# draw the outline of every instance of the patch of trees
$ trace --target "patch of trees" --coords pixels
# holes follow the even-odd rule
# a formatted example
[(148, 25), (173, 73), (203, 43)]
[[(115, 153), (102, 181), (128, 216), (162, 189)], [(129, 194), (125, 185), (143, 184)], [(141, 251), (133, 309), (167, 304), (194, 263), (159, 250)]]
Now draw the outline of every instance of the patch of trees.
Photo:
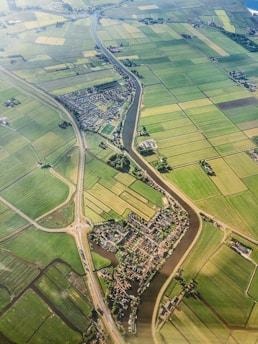
[(146, 127), (144, 126), (143, 125), (140, 131), (139, 129), (139, 136), (149, 136), (149, 134)]
[(141, 146), (137, 146), (137, 150), (141, 155), (145, 156), (149, 156), (155, 154), (155, 151), (151, 148), (145, 148)]
[(101, 141), (99, 145), (99, 147), (105, 150), (107, 147), (106, 143), (102, 141)]
[(137, 70), (131, 70), (131, 72), (139, 78), (142, 79), (143, 77), (142, 73), (141, 75)]
[(73, 124), (69, 123), (71, 122), (63, 121), (63, 123), (58, 125), (60, 128), (65, 129)]
[(181, 34), (181, 36), (185, 39), (190, 39), (193, 37), (191, 35), (187, 34)]
[(111, 166), (119, 171), (128, 173), (130, 169), (130, 161), (126, 155), (120, 153), (116, 153), (109, 158), (108, 163)]
[(62, 5), (65, 10), (68, 11), (72, 12), (73, 10), (71, 5), (67, 3), (63, 3)]
[(235, 42), (239, 44), (250, 52), (257, 52), (258, 50), (258, 44), (257, 44), (246, 36), (245, 34), (236, 33), (227, 31), (224, 28), (220, 27), (217, 26), (213, 24), (211, 26), (215, 27), (220, 30), (223, 34), (231, 39)]
[(252, 137), (253, 142), (258, 146), (258, 136), (253, 136), (255, 137)]
[(153, 163), (154, 167), (161, 173), (166, 173), (172, 170), (172, 167), (167, 163), (167, 159), (168, 158), (164, 157), (162, 158), (157, 161)]
[(146, 177), (142, 169), (137, 166), (135, 166), (132, 172), (132, 175), (136, 177), (138, 179), (144, 181), (142, 182), (147, 182)]
[(127, 58), (127, 59), (122, 60), (122, 63), (127, 67), (134, 67), (139, 66), (139, 65)]

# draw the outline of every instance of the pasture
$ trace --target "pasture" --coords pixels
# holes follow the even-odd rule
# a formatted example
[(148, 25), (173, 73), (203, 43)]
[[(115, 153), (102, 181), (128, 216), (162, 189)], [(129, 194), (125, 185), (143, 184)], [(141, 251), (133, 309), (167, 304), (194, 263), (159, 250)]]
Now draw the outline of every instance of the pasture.
[(197, 206), (215, 217), (215, 219), (220, 220), (230, 225), (244, 233), (250, 233), (248, 227), (243, 221), (241, 217), (236, 208), (229, 203), (227, 199), (224, 196), (220, 195), (219, 196), (215, 196), (208, 199), (204, 199), (199, 201), (196, 201)]
[(39, 289), (49, 300), (77, 329), (82, 332), (89, 326), (90, 322), (85, 313), (89, 313), (89, 308), (87, 304), (83, 298), (74, 287), (70, 286), (68, 282), (62, 274), (55, 271), (54, 274), (54, 279), (46, 274), (38, 281), (36, 285)]
[[(212, 181), (212, 180), (203, 170), (199, 165), (200, 164), (196, 164), (185, 167), (178, 168), (173, 171), (173, 173), (169, 174), (167, 178), (174, 184), (178, 186), (180, 189), (194, 201), (211, 197), (220, 194), (219, 191)], [(187, 183), (184, 182), (187, 180)]]
[(257, 269), (256, 269), (252, 282), (250, 288), (248, 292), (251, 297), (257, 302), (258, 298), (258, 274)]
[(247, 191), (242, 193), (233, 195), (227, 197), (228, 202), (234, 207), (244, 223), (245, 223), (249, 230), (249, 233), (254, 237), (258, 236), (257, 235), (257, 227), (258, 213), (258, 209), (257, 198), (249, 191)]
[[(42, 268), (46, 267), (49, 264), (55, 259), (59, 258), (70, 264), (75, 271), (82, 274), (84, 270), (81, 264), (80, 258), (73, 238), (67, 234), (55, 233), (48, 233), (30, 228), (6, 243), (0, 243), (0, 248), (9, 250), (12, 254), (21, 258), (31, 263), (35, 262)], [(65, 249), (69, 246), (69, 250)]]
[[(28, 290), (18, 302), (7, 312), (0, 318), (0, 328), (1, 332), (5, 334), (13, 341), (17, 343), (25, 343), (31, 338), (34, 333), (43, 323), (51, 315), (50, 311), (47, 306), (34, 291)], [(13, 331), (13, 326), (14, 322), (16, 325), (16, 329), (17, 330)], [(37, 309), (37, 312), (34, 310)]]
[(213, 170), (216, 174), (216, 176), (212, 177), (212, 180), (224, 196), (235, 194), (246, 190), (246, 186), (244, 184), (237, 176), (232, 170), (225, 162), (223, 159), (215, 159), (209, 162)]
[(0, 204), (0, 215), (1, 219), (0, 228), (0, 238), (4, 238), (4, 237), (9, 235), (14, 232), (21, 227), (26, 225), (27, 221), (10, 209), (6, 207), (2, 204)]
[[(37, 170), (27, 175), (23, 178), (3, 191), (2, 191), (1, 195), (23, 212), (27, 215), (34, 219), (39, 217), (54, 208), (59, 205), (67, 199), (69, 192), (69, 187), (58, 179), (54, 177), (46, 170)], [(17, 194), (23, 195), (23, 198), (17, 198)]]
[(226, 246), (223, 246), (209, 261), (202, 269), (197, 278), (199, 292), (202, 298), (206, 300), (211, 307), (225, 320), (228, 325), (243, 326), (247, 320), (253, 305), (253, 301), (244, 294), (245, 289), (251, 276), (253, 269), (253, 265)]
[(9, 291), (11, 295), (16, 296), (24, 290), (36, 277), (39, 273), (39, 270), (32, 264), (27, 264), (26, 262), (22, 261), (16, 257), (11, 256), (13, 255), (8, 254), (2, 250), (0, 252), (0, 257), (1, 261), (0, 265), (1, 267), (0, 272), (0, 276), (1, 280)]

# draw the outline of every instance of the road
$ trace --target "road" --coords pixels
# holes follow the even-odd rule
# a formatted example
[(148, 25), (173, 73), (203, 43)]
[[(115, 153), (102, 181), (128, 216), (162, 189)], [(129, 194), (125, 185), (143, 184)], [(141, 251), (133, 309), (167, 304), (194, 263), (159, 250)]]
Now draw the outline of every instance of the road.
[(2, 197), (0, 195), (0, 201), (19, 215), (36, 228), (43, 231), (51, 233), (66, 233), (72, 235), (75, 239), (75, 240), (87, 278), (91, 295), (95, 309), (101, 309), (102, 313), (101, 319), (113, 343), (118, 344), (123, 344), (124, 340), (119, 332), (108, 308), (104, 302), (99, 286), (98, 282), (93, 272), (93, 265), (89, 246), (87, 240), (87, 233), (91, 227), (91, 222), (84, 215), (83, 202), (84, 188), (85, 156), (85, 149), (86, 147), (84, 139), (79, 129), (75, 120), (69, 112), (60, 104), (54, 99), (32, 85), (28, 85), (25, 81), (12, 74), (0, 66), (0, 70), (11, 77), (13, 79), (17, 79), (18, 85), (23, 84), (27, 90), (32, 89), (35, 91), (33, 96), (40, 99), (55, 109), (64, 112), (72, 124), (76, 137), (79, 150), (79, 163), (77, 184), (74, 192), (75, 212), (73, 224), (65, 228), (55, 229), (45, 227), (39, 224), (36, 220), (32, 219), (12, 204)]

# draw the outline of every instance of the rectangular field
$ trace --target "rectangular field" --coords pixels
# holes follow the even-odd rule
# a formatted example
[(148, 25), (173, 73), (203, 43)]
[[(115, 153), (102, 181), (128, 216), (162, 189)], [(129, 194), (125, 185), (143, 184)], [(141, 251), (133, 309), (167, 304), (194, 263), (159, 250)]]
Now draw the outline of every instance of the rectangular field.
[(215, 185), (216, 185), (223, 195), (229, 195), (245, 191), (246, 187), (243, 183), (232, 170), (225, 162), (223, 159), (216, 159), (209, 162), (213, 170), (216, 174), (217, 175), (211, 178)]
[(211, 178), (203, 171), (201, 167), (197, 164), (198, 165), (193, 165), (185, 167), (174, 169), (173, 173), (169, 174), (167, 178), (173, 183), (177, 185), (181, 190), (193, 200), (198, 200), (208, 198), (220, 194), (218, 189), (212, 182)]

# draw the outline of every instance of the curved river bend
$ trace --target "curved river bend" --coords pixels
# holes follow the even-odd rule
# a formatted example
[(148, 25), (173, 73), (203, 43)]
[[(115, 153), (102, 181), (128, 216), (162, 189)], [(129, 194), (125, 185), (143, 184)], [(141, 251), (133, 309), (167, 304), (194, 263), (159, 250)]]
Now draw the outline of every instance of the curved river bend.
[(141, 159), (134, 149), (133, 149), (135, 137), (135, 129), (137, 125), (139, 109), (141, 104), (142, 88), (140, 83), (134, 74), (133, 74), (121, 63), (106, 48), (97, 34), (97, 16), (95, 15), (92, 21), (92, 33), (96, 43), (109, 60), (119, 69), (123, 71), (134, 83), (136, 88), (134, 100), (126, 116), (122, 135), (124, 146), (131, 158), (144, 170), (145, 170), (152, 179), (173, 198), (177, 200), (188, 213), (190, 217), (190, 227), (176, 248), (172, 255), (168, 259), (163, 267), (156, 275), (153, 279), (149, 287), (142, 296), (142, 302), (139, 307), (137, 323), (137, 330), (136, 343), (147, 344), (153, 343), (151, 327), (152, 316), (157, 296), (162, 286), (166, 280), (173, 271), (196, 236), (200, 227), (200, 221), (198, 216), (194, 209), (183, 199), (162, 179), (160, 175), (155, 173), (145, 161)]

